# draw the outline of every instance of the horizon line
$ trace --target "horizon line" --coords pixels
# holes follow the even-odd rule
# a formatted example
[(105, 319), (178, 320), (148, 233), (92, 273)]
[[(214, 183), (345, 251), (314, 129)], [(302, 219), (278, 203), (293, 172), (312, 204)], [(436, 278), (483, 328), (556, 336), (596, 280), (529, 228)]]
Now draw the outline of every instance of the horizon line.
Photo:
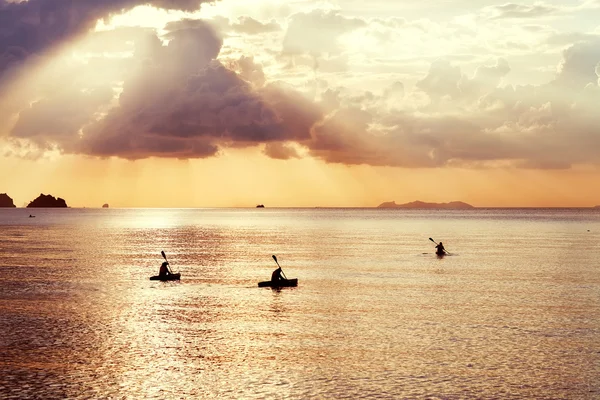
[(268, 207), (244, 206), (188, 206), (166, 207), (138, 206), (119, 206), (113, 207), (79, 206), (57, 207), (0, 207), (0, 209), (62, 209), (66, 208), (73, 209), (258, 209), (262, 210), (267, 209), (365, 209), (398, 210), (448, 210), (467, 211), (477, 209), (600, 209), (600, 205), (592, 206), (473, 206), (468, 208), (436, 207), (390, 207), (368, 206), (272, 206)]

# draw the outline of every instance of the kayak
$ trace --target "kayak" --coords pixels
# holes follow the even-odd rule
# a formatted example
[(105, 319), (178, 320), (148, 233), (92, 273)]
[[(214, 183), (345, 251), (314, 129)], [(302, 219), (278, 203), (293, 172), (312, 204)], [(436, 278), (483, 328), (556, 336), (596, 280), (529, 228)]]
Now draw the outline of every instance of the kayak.
[(444, 252), (436, 252), (436, 254), (437, 256), (442, 257), (446, 255), (446, 253)]
[(281, 280), (273, 282), (274, 281), (266, 281), (260, 282), (258, 283), (258, 287), (270, 287), (274, 288), (283, 287), (296, 287), (298, 284), (298, 280), (299, 279), (295, 278), (293, 279)]
[(153, 276), (148, 279), (152, 280), (167, 281), (171, 281), (180, 280), (180, 273), (175, 273), (177, 274), (171, 274), (166, 276), (160, 277), (162, 276)]

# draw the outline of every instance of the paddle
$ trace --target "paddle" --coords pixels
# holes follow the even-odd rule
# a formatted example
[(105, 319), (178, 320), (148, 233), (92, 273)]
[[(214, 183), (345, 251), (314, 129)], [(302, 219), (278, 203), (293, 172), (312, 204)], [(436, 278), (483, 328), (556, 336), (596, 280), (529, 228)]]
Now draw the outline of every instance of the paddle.
[(173, 273), (169, 267), (169, 263), (166, 256), (164, 251), (161, 251), (161, 254), (167, 263), (167, 268), (170, 274), (174, 274)]
[[(275, 255), (272, 256), (275, 261), (280, 269), (282, 268), (280, 266)], [(283, 272), (283, 270), (281, 270), (281, 272), (285, 279), (287, 280), (287, 278)]]
[[(437, 243), (430, 237), (429, 240), (431, 241), (437, 245), (439, 244)], [(449, 255), (451, 254), (448, 252), (448, 251), (444, 249), (444, 252)]]

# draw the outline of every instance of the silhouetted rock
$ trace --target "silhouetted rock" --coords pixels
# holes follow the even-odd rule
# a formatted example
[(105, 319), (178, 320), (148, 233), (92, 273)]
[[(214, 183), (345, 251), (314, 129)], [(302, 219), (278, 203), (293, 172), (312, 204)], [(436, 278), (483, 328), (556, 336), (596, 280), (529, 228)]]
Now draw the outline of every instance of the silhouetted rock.
[(109, 208), (109, 204), (106, 203), (102, 205), (102, 208)]
[(401, 208), (424, 209), (469, 209), (476, 208), (471, 205), (463, 202), (457, 201), (446, 203), (428, 203), (420, 201), (416, 201), (408, 203), (402, 204), (396, 204), (394, 200), (391, 202), (385, 202), (379, 205), (378, 208)]
[(12, 198), (11, 198), (5, 193), (1, 193), (0, 196), (0, 207), (8, 207), (12, 208), (16, 207), (14, 203)]
[(262, 204), (259, 204), (255, 207), (258, 208), (263, 208), (266, 207)]
[(41, 195), (27, 205), (28, 208), (55, 208), (57, 207), (64, 208), (68, 207), (64, 199), (60, 198), (56, 198), (50, 195), (39, 194)]

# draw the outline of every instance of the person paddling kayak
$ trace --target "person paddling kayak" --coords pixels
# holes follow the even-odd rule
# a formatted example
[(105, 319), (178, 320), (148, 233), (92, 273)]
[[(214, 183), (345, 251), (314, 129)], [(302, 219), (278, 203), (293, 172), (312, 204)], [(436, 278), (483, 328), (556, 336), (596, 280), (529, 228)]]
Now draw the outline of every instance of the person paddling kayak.
[(436, 254), (439, 255), (445, 255), (446, 253), (446, 251), (444, 247), (442, 242), (439, 242), (435, 248), (436, 248)]
[(168, 276), (172, 274), (171, 273), (168, 267), (168, 262), (166, 261), (162, 263), (160, 268), (159, 271), (159, 278), (163, 278)]
[(282, 275), (282, 271), (281, 267), (278, 267), (277, 269), (273, 271), (271, 278), (271, 282), (274, 283), (285, 279)]

